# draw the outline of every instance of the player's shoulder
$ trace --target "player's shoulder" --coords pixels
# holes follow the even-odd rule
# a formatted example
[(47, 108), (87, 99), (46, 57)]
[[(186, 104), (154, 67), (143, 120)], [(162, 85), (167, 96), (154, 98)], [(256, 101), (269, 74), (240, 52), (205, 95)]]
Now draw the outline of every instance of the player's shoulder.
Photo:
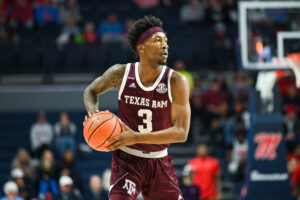
[(183, 85), (181, 84), (185, 85), (187, 84), (188, 86), (188, 82), (185, 76), (181, 74), (174, 70), (171, 76), (171, 84), (174, 85)]
[(174, 97), (175, 93), (177, 93), (181, 96), (184, 92), (185, 91), (189, 91), (189, 85), (187, 80), (186, 77), (179, 73), (175, 71), (173, 71), (173, 72), (170, 79), (170, 83), (172, 90), (172, 94)]
[[(112, 85), (117, 88), (119, 87), (123, 78), (126, 68), (126, 64), (115, 64), (108, 68), (101, 77), (101, 81), (106, 81)], [(94, 82), (97, 84), (98, 84), (98, 82)]]
[(108, 68), (104, 74), (107, 78), (115, 77), (118, 78), (122, 78), (125, 72), (126, 66), (126, 64), (115, 64)]
[(108, 69), (114, 72), (124, 72), (126, 68), (126, 64), (115, 64), (113, 65)]

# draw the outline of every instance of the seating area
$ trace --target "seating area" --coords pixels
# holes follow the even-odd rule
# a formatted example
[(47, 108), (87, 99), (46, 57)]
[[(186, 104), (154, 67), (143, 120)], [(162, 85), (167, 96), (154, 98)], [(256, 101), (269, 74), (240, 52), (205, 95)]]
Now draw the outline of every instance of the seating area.
[[(36, 112), (29, 112), (27, 113), (1, 113), (0, 116), (1, 123), (0, 132), (0, 164), (0, 185), (3, 185), (6, 181), (10, 179), (10, 174), (12, 161), (15, 156), (17, 152), (18, 148), (23, 147), (29, 148), (29, 134), (31, 125), (36, 121)], [(82, 181), (87, 184), (82, 184), (87, 187), (89, 177), (93, 174), (97, 174), (101, 175), (106, 168), (110, 168), (111, 153), (98, 152), (94, 151), (86, 156), (86, 157), (82, 155), (77, 157), (78, 161), (76, 167), (80, 174)], [(69, 114), (71, 119), (78, 126), (78, 130), (75, 139), (78, 144), (85, 143), (82, 133), (81, 129), (82, 119), (83, 113), (79, 112), (70, 112)], [(60, 112), (50, 112), (46, 114), (48, 119), (51, 124), (56, 123), (59, 116)]]
[[(19, 73), (39, 73), (80, 72), (102, 72), (114, 63), (124, 63), (133, 61), (137, 58), (125, 43), (104, 43), (99, 39), (95, 42), (91, 44), (84, 42), (72, 41), (64, 46), (57, 45), (57, 40), (64, 26), (63, 24), (52, 24), (40, 26), (36, 24), (30, 29), (20, 26), (15, 30), (16, 40), (4, 40), (0, 39), (0, 57), (1, 63), (0, 72), (4, 74)], [(228, 50), (221, 49), (219, 52), (214, 44), (217, 39), (216, 23), (210, 23), (205, 19), (196, 23), (182, 23), (179, 14), (181, 7), (188, 1), (172, 1), (171, 5), (167, 7), (161, 5), (157, 7), (149, 9), (140, 9), (130, 1), (115, 0), (111, 1), (83, 0), (79, 0), (78, 3), (81, 19), (77, 24), (82, 35), (87, 22), (94, 22), (95, 28), (104, 20), (110, 12), (116, 13), (120, 22), (125, 26), (128, 20), (139, 18), (149, 14), (159, 17), (164, 22), (164, 29), (168, 35), (170, 50), (168, 62), (169, 67), (173, 65), (175, 60), (182, 59), (186, 64), (190, 70), (202, 70), (211, 69), (215, 70), (219, 69), (221, 64), (222, 69), (236, 69), (234, 45), (237, 34), (236, 24), (227, 24), (225, 28), (225, 34), (221, 40), (229, 39), (232, 43)], [(224, 64), (222, 61), (216, 63), (216, 54), (221, 54), (228, 58)], [(219, 21), (223, 24), (225, 21)]]

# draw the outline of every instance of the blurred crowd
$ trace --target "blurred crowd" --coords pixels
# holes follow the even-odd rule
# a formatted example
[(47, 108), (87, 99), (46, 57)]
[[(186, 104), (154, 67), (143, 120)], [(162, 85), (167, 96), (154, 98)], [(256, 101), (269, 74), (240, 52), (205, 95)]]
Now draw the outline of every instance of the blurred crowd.
[[(183, 170), (184, 179), (183, 184), (188, 186), (187, 192), (187, 199), (194, 199), (189, 197), (193, 194), (199, 194), (200, 199), (221, 198), (220, 183), (220, 178), (221, 172), (231, 180), (234, 184), (236, 194), (240, 194), (241, 190), (245, 183), (245, 175), (247, 167), (247, 160), (248, 144), (247, 137), (250, 127), (250, 122), (249, 99), (254, 87), (255, 77), (242, 71), (237, 71), (234, 78), (230, 79), (226, 78), (223, 74), (217, 74), (207, 83), (197, 77), (186, 70), (182, 61), (177, 61), (174, 69), (186, 76), (190, 83), (191, 91), (190, 101), (192, 110), (192, 118), (191, 129), (189, 139), (195, 141), (188, 141), (199, 143), (197, 151), (197, 156), (187, 164)], [(294, 193), (300, 196), (300, 178), (299, 174), (300, 164), (300, 120), (299, 122), (300, 96), (299, 90), (296, 86), (295, 79), (291, 74), (278, 80), (275, 86), (279, 91), (281, 99), (282, 125), (282, 132), (287, 154), (287, 167), (290, 175)], [(199, 189), (195, 193), (195, 185)]]
[[(95, 44), (99, 47), (104, 46), (104, 51), (109, 51), (105, 44), (120, 44), (115, 47), (111, 45), (109, 47), (119, 55), (114, 57), (109, 64), (119, 62), (128, 62), (134, 60), (135, 56), (130, 50), (126, 42), (126, 36), (127, 32), (133, 24), (133, 20), (145, 16), (143, 15), (151, 14), (161, 18), (164, 24), (164, 29), (168, 34), (171, 48), (169, 61), (172, 63), (179, 58), (184, 60), (190, 67), (199, 66), (204, 68), (210, 66), (214, 69), (236, 69), (235, 49), (237, 36), (237, 3), (233, 0), (184, 0), (180, 1), (164, 0), (149, 1), (141, 0), (124, 1), (118, 0), (114, 0), (110, 3), (105, 1), (63, 0), (0, 0), (0, 51), (1, 49), (1, 44), (11, 44), (20, 45), (18, 53), (22, 60), (23, 47), (31, 44), (32, 52), (37, 45), (37, 49), (43, 49), (45, 44), (48, 49), (54, 44), (60, 50), (70, 44), (83, 47), (87, 45)], [(40, 60), (45, 60), (49, 53), (40, 51), (33, 55)], [(86, 63), (81, 65), (80, 71), (87, 70)], [(39, 64), (36, 70), (40, 71), (43, 64)], [(120, 48), (125, 52), (125, 56), (121, 55)], [(75, 64), (70, 70), (75, 69)], [(19, 61), (21, 66), (22, 69), (22, 61)], [(199, 49), (199, 44), (203, 47)], [(56, 70), (60, 70), (57, 66)]]
[[(51, 24), (61, 27), (61, 33), (66, 33), (70, 35), (74, 35), (77, 42), (85, 41), (86, 42), (95, 42), (99, 36), (102, 41), (110, 41), (113, 39), (123, 41), (128, 29), (132, 24), (132, 20), (129, 18), (119, 20), (117, 12), (121, 8), (114, 8), (106, 13), (106, 19), (101, 18), (99, 13), (98, 20), (99, 24), (95, 24), (84, 20), (85, 18), (80, 11), (80, 4), (83, 1), (71, 0), (0, 0), (1, 40), (8, 40), (17, 37), (19, 31), (24, 28), (34, 30)], [(237, 5), (235, 1), (231, 0), (222, 1), (218, 0), (214, 0), (210, 1), (206, 0), (190, 0), (186, 1), (181, 1), (179, 7), (179, 12), (172, 10), (178, 16), (181, 23), (186, 24), (197, 24), (202, 23), (219, 25), (215, 28), (219, 31), (226, 29), (226, 25), (230, 26), (237, 23)], [(157, 0), (153, 1), (137, 0), (132, 0), (128, 5), (132, 6), (132, 12), (136, 11), (135, 9), (152, 11), (157, 14), (159, 9), (172, 9), (172, 4), (176, 4), (170, 0)], [(98, 4), (100, 7), (103, 2), (99, 1)], [(93, 27), (97, 25), (97, 28)]]
[(37, 122), (33, 124), (30, 130), (30, 143), (29, 147), (25, 146), (18, 149), (15, 157), (12, 161), (11, 166), (10, 180), (4, 184), (3, 189), (4, 196), (0, 199), (15, 200), (29, 200), (33, 199), (48, 200), (77, 200), (84, 199), (93, 200), (108, 199), (107, 192), (108, 188), (104, 189), (101, 176), (97, 174), (90, 176), (88, 187), (84, 187), (80, 176), (80, 172), (76, 169), (77, 157), (78, 157), (76, 152), (77, 146), (74, 136), (77, 132), (75, 124), (70, 121), (68, 113), (64, 112), (61, 113), (59, 121), (52, 126), (47, 120), (46, 113), (42, 111), (38, 113)]

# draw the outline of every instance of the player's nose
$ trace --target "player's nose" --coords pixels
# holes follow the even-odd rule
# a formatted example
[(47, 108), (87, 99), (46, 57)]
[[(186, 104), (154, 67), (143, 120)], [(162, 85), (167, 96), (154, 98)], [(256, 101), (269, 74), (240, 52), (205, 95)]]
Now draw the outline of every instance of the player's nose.
[(164, 49), (168, 49), (169, 47), (166, 41), (163, 41), (162, 44), (162, 48)]

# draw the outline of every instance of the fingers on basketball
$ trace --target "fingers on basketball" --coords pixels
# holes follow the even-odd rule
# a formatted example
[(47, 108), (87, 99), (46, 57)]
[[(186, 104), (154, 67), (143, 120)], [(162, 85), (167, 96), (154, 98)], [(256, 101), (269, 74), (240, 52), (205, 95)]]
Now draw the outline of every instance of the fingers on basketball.
[(121, 133), (122, 128), (118, 117), (112, 113), (108, 111), (99, 111), (94, 113), (89, 117), (87, 119), (84, 123), (84, 129), (83, 131), (85, 140), (89, 146), (98, 151), (107, 151), (104, 149), (108, 146), (112, 143), (107, 143), (108, 140), (117, 136)]

